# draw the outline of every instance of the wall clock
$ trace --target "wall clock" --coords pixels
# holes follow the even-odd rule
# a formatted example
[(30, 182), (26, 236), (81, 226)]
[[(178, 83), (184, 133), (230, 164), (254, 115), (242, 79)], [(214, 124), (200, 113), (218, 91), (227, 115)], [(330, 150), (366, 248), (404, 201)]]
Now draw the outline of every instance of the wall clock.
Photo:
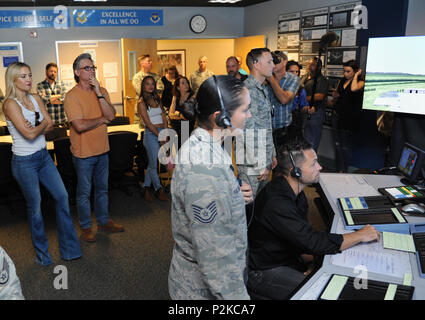
[(194, 15), (190, 20), (189, 26), (190, 24), (190, 29), (195, 33), (201, 33), (205, 31), (207, 26), (207, 22), (204, 16), (200, 15)]

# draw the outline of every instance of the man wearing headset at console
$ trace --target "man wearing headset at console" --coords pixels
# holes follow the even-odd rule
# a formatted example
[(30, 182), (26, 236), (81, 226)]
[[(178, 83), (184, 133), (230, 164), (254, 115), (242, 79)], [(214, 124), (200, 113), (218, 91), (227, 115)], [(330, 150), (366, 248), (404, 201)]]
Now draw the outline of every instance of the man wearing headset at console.
[(308, 203), (303, 190), (308, 184), (319, 183), (321, 167), (317, 160), (317, 156), (311, 145), (305, 140), (300, 137), (281, 146), (278, 151), (278, 164), (273, 173), (274, 179), (260, 192), (255, 201), (255, 214), (248, 233), (249, 249), (249, 270), (248, 291), (252, 299), (265, 299), (280, 300), (289, 299), (292, 293), (313, 270), (314, 255), (336, 254), (359, 243), (379, 240), (379, 233), (371, 226), (366, 226), (356, 232), (342, 235), (323, 232), (315, 232), (307, 220)]

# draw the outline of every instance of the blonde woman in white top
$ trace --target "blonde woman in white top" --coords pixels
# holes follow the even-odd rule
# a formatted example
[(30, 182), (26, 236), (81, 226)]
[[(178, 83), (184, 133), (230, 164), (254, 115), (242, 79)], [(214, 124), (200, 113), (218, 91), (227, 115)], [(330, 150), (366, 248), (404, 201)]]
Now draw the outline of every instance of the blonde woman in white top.
[(65, 260), (72, 260), (81, 257), (81, 251), (71, 217), (69, 208), (68, 195), (61, 178), (46, 148), (44, 133), (53, 128), (53, 124), (41, 99), (38, 95), (32, 95), (30, 91), (32, 86), (32, 75), (30, 67), (26, 63), (17, 62), (10, 65), (6, 71), (6, 99), (3, 105), (3, 110), (9, 131), (12, 137), (13, 143), (12, 171), (13, 175), (20, 186), (26, 201), (28, 217), (37, 262), (44, 266), (52, 264), (52, 259), (48, 251), (48, 242), (45, 234), (41, 208), (41, 198), (39, 184), (43, 184), (50, 193), (56, 202), (56, 218), (58, 229), (59, 246), (61, 258)]
[(144, 186), (144, 199), (147, 201), (153, 201), (149, 191), (150, 186), (153, 185), (155, 193), (159, 200), (163, 201), (167, 201), (168, 199), (161, 184), (158, 173), (158, 155), (160, 144), (158, 137), (161, 130), (168, 128), (168, 124), (164, 110), (162, 108), (161, 102), (156, 87), (156, 83), (153, 77), (148, 76), (143, 79), (141, 86), (141, 93), (137, 108), (139, 114), (145, 124), (145, 128), (143, 142), (145, 148), (148, 156), (148, 166), (145, 177)]

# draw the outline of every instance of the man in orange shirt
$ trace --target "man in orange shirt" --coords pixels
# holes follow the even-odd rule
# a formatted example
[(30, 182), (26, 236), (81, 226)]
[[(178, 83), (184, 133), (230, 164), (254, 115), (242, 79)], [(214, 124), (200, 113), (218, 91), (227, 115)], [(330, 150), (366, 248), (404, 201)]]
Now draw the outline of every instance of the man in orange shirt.
[(91, 227), (92, 223), (91, 218), (90, 197), (92, 181), (94, 181), (95, 189), (95, 200), (94, 207), (98, 226), (98, 230), (102, 230), (113, 233), (125, 231), (123, 227), (110, 220), (108, 214), (108, 157), (109, 145), (106, 125), (114, 119), (116, 111), (112, 105), (107, 91), (99, 83), (96, 78), (96, 68), (90, 55), (85, 53), (78, 56), (73, 63), (74, 77), (77, 83), (68, 93), (65, 100), (64, 107), (70, 126), (71, 151), (73, 155), (73, 162), (78, 176), (77, 193), (77, 208), (80, 226), (82, 230), (82, 239), (87, 242), (95, 242), (96, 238)]

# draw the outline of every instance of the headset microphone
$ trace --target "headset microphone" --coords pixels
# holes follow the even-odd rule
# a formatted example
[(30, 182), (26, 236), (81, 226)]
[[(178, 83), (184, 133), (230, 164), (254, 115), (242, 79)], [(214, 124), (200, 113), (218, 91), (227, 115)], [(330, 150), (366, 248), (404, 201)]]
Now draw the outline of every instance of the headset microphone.
[(290, 172), (290, 174), (293, 178), (300, 179), (302, 176), (302, 172), (300, 168), (296, 166), (293, 156), (289, 148), (289, 146), (287, 149), (289, 157), (293, 167)]
[(220, 103), (221, 111), (216, 117), (215, 120), (216, 124), (220, 127), (227, 128), (227, 127), (231, 127), (232, 129), (232, 126), (230, 118), (227, 113), (226, 108), (225, 110), (224, 105), (219, 87), (218, 85), (216, 76), (215, 75), (213, 76), (217, 91)]

